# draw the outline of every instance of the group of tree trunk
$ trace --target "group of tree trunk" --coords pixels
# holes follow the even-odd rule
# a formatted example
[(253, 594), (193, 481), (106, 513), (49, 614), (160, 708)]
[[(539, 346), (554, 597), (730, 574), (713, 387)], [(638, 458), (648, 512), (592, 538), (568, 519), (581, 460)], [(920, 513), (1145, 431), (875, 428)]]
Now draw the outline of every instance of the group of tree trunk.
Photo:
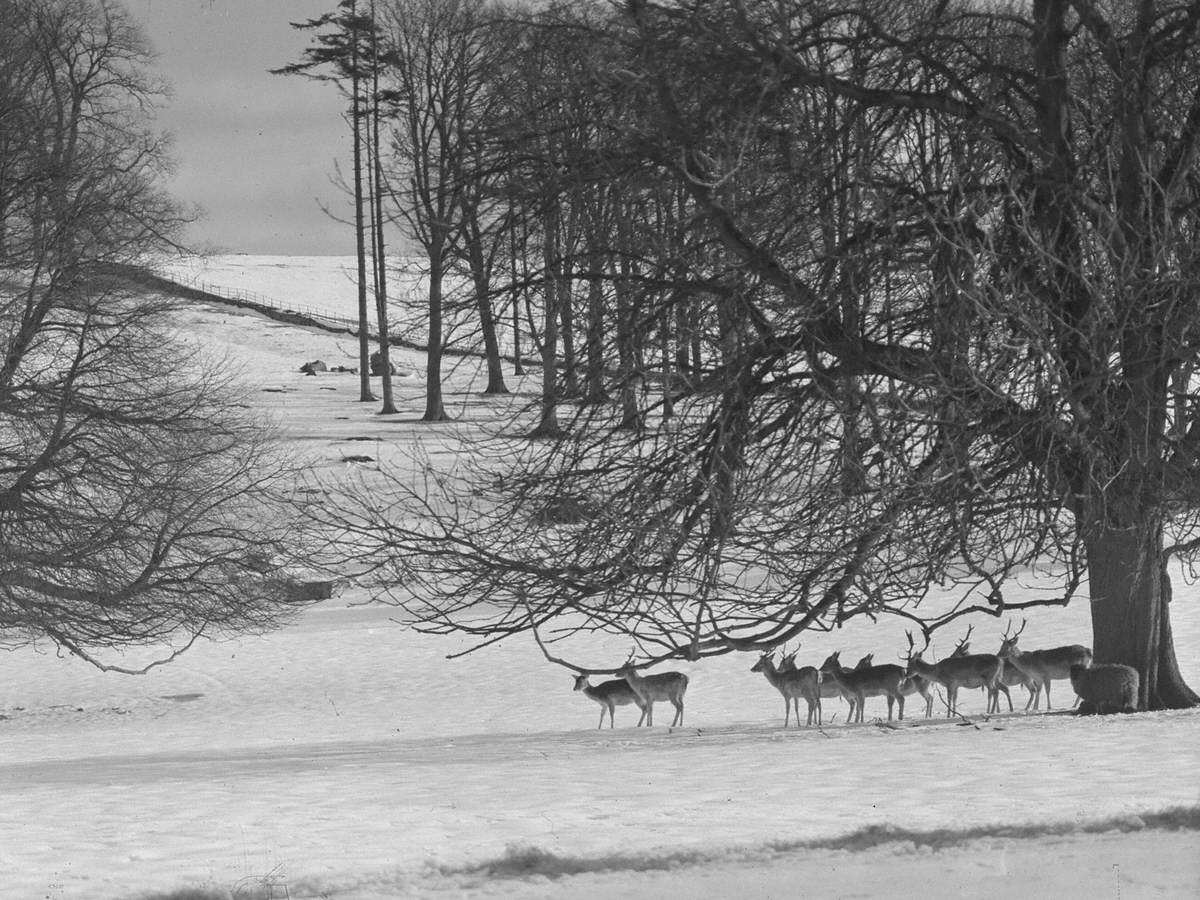
[(290, 481), (264, 430), (247, 414), (238, 390), (196, 346), (179, 341), (163, 300), (135, 289), (125, 273), (166, 249), (187, 217), (157, 186), (168, 162), (163, 139), (148, 128), (148, 113), (163, 89), (147, 68), (151, 52), (136, 25), (117, 4), (92, 0), (0, 0), (0, 641), (6, 645), (48, 638), (61, 648), (109, 668), (95, 649), (160, 642), (168, 658), (199, 635), (224, 629), (266, 628), (276, 622), (291, 601), (309, 594), (278, 565), (295, 538), (284, 521), (295, 515), (282, 492)]
[[(532, 440), (483, 459), (471, 490), (446, 482), (442, 498), (394, 484), (392, 508), (367, 500), (336, 517), (345, 534), (387, 562), (427, 628), (472, 632), (485, 641), (534, 630), (540, 638), (598, 629), (630, 636), (651, 660), (766, 648), (858, 616), (904, 616), (931, 632), (963, 615), (1068, 601), (1085, 588), (1096, 660), (1136, 666), (1145, 708), (1196, 704), (1180, 676), (1171, 635), (1169, 565), (1193, 560), (1200, 467), (1200, 421), (1195, 376), (1199, 338), (1200, 2), (1061, 0), (981, 4), (963, 0), (675, 0), (520, 7), (477, 0), (379, 0), (370, 26), (377, 31), (384, 167), (375, 184), (429, 257), (431, 347), (438, 340), (445, 272), (468, 275), (482, 330), (511, 318), (533, 333), (543, 370)], [(1053, 588), (1038, 600), (1006, 603), (1009, 580), (1033, 566)], [(921, 606), (931, 585), (960, 585), (965, 601), (950, 612)]]

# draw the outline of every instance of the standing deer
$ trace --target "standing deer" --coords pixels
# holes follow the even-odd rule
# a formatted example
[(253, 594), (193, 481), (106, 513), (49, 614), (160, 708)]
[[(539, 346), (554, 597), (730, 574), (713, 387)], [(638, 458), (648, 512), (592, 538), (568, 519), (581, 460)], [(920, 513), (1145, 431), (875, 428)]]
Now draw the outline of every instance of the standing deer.
[(906, 697), (918, 692), (925, 702), (925, 718), (931, 718), (933, 713), (934, 697), (931, 689), (932, 683), (927, 679), (919, 675), (913, 674), (907, 676), (905, 680), (901, 685), (901, 693)]
[(639, 698), (644, 706), (647, 726), (653, 726), (653, 705), (655, 701), (664, 700), (671, 702), (676, 711), (671, 727), (683, 724), (684, 705), (683, 701), (689, 680), (686, 674), (679, 672), (666, 672), (643, 677), (638, 674), (631, 655), (629, 660), (616, 672), (616, 676), (625, 680), (629, 687)]
[(602, 728), (606, 710), (610, 720), (610, 728), (614, 727), (614, 710), (616, 706), (634, 704), (641, 710), (641, 716), (637, 724), (641, 726), (646, 718), (646, 708), (638, 696), (631, 689), (625, 680), (609, 680), (595, 686), (589, 685), (588, 676), (584, 674), (575, 677), (574, 691), (580, 691), (601, 706), (600, 720), (597, 728)]
[(774, 666), (772, 653), (769, 651), (762, 654), (750, 671), (763, 673), (769, 683), (779, 691), (785, 700), (785, 729), (788, 725), (792, 706), (794, 705), (797, 719), (797, 726), (799, 726), (799, 698), (804, 697), (808, 708), (807, 725), (813, 725), (814, 716), (819, 726), (822, 718), (820, 689), (821, 675), (815, 668), (808, 666), (786, 670)]
[[(856, 699), (852, 693), (848, 693), (837, 683), (831, 679), (822, 677), (819, 680), (819, 698), (824, 699), (841, 698), (849, 704), (850, 708), (847, 721), (853, 719), (856, 706)], [(777, 670), (783, 673), (797, 670), (794, 661), (797, 650), (783, 656)], [(855, 669), (861, 669), (871, 666), (874, 654), (869, 652), (856, 663)]]
[(1050, 681), (1069, 679), (1072, 666), (1090, 666), (1093, 654), (1090, 649), (1081, 645), (1067, 645), (1041, 650), (1022, 652), (1017, 648), (1018, 639), (1025, 629), (1027, 622), (1023, 620), (1021, 628), (1014, 634), (1009, 634), (1010, 627), (1003, 636), (999, 654), (1007, 664), (1020, 670), (1028, 679), (1046, 691), (1047, 710), (1051, 709), (1050, 698)]
[[(1014, 709), (1008, 687), (1018, 684), (1024, 684), (1028, 690), (1033, 691), (1031, 684), (1023, 674), (1007, 666), (1003, 666), (1000, 679), (996, 683), (994, 688), (988, 688), (985, 684), (980, 686), (988, 696), (988, 713), (1000, 713), (999, 695), (1003, 694), (1007, 701), (1011, 713)], [(969, 639), (973, 628), (972, 624), (962, 640), (957, 644), (955, 650), (949, 655), (953, 657), (969, 656)]]
[(948, 657), (933, 665), (922, 660), (922, 651), (915, 651), (912, 635), (908, 633), (909, 654), (907, 660), (907, 672), (910, 677), (919, 676), (938, 683), (945, 688), (947, 696), (947, 717), (951, 717), (957, 713), (957, 692), (960, 687), (974, 688), (983, 687), (989, 692), (989, 713), (993, 704), (998, 708), (998, 687), (1005, 663), (997, 656), (989, 654), (968, 654)]
[(903, 720), (904, 700), (902, 686), (906, 679), (905, 670), (899, 666), (888, 664), (857, 669), (846, 669), (840, 663), (839, 657), (840, 651), (834, 651), (820, 667), (821, 675), (834, 682), (848, 699), (853, 696), (851, 720), (862, 722), (866, 696), (886, 696), (888, 704), (888, 721), (892, 720), (894, 707), (898, 705), (898, 718)]

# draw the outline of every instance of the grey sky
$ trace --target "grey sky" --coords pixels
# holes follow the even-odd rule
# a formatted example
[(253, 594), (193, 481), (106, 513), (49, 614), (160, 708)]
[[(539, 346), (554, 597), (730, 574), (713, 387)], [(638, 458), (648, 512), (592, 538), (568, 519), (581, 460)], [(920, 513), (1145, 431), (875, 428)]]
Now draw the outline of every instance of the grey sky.
[(353, 233), (348, 226), (334, 221), (320, 208), (323, 203), (345, 218), (349, 202), (331, 182), (335, 159), (348, 157), (349, 137), (340, 115), (343, 103), (335, 86), (295, 76), (269, 75), (267, 70), (297, 61), (312, 36), (288, 25), (336, 9), (337, 0), (124, 0), (128, 10), (139, 21), (159, 54), (157, 70), (173, 84), (174, 94), (159, 115), (160, 126), (175, 134), (178, 170), (170, 186), (177, 198), (203, 207), (207, 215), (188, 235), (196, 247), (253, 253), (304, 254), (353, 253)]

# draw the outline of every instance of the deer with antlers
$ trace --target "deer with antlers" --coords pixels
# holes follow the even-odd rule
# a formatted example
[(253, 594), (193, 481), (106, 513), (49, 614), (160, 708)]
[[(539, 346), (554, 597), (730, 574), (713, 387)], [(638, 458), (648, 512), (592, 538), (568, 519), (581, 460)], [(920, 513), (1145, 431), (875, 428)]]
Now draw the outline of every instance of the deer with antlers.
[[(1072, 666), (1090, 666), (1093, 654), (1090, 649), (1081, 645), (1067, 645), (1041, 650), (1023, 652), (1018, 649), (1018, 639), (1025, 629), (1028, 620), (1023, 619), (1021, 629), (1010, 635), (1011, 621), (1003, 636), (999, 656), (1005, 660), (1006, 664), (1020, 671), (1045, 692), (1048, 711), (1050, 707), (1050, 684), (1052, 680), (1069, 680)], [(1034, 708), (1038, 708), (1035, 699)]]
[(903, 720), (904, 700), (902, 686), (907, 679), (904, 669), (899, 666), (888, 664), (876, 666), (872, 665), (861, 669), (846, 669), (840, 664), (839, 651), (834, 651), (819, 668), (823, 677), (835, 683), (847, 698), (853, 697), (851, 720), (862, 722), (865, 698), (869, 696), (886, 696), (888, 705), (888, 721), (892, 720), (894, 707), (898, 707), (898, 718)]
[(683, 701), (689, 681), (687, 674), (675, 671), (643, 676), (639, 675), (632, 655), (615, 674), (624, 680), (641, 701), (645, 711), (646, 725), (653, 726), (653, 705), (656, 701), (667, 700), (675, 707), (675, 715), (671, 727), (683, 724), (684, 705)]
[(601, 706), (598, 728), (602, 728), (606, 710), (610, 721), (610, 728), (614, 727), (614, 711), (616, 706), (634, 704), (641, 710), (641, 716), (637, 724), (641, 726), (646, 719), (646, 708), (638, 695), (632, 691), (627, 682), (622, 679), (606, 681), (594, 686), (589, 683), (589, 675), (583, 674), (575, 677), (574, 691), (579, 691)]
[(785, 729), (788, 725), (791, 709), (794, 704), (797, 723), (799, 727), (799, 701), (802, 696), (805, 700), (808, 708), (807, 725), (812, 726), (815, 717), (817, 726), (821, 724), (821, 675), (815, 667), (807, 666), (796, 668), (793, 662), (790, 669), (776, 668), (771, 650), (761, 654), (759, 659), (751, 669), (752, 672), (761, 672), (772, 686), (778, 690), (785, 700)]
[[(909, 676), (919, 676), (940, 684), (945, 688), (947, 696), (947, 718), (957, 714), (957, 695), (959, 688), (986, 688), (989, 698), (989, 713), (994, 705), (998, 710), (998, 691), (1005, 663), (997, 655), (964, 653), (958, 656), (950, 656), (936, 663), (927, 663), (922, 658), (923, 651), (916, 651), (912, 633), (907, 631), (908, 651), (906, 670)], [(964, 638), (959, 647), (965, 650), (968, 638)]]
[[(1008, 703), (1010, 713), (1013, 708), (1009, 687), (1021, 684), (1030, 692), (1030, 699), (1027, 703), (1026, 710), (1033, 700), (1037, 687), (1020, 671), (1006, 665), (1002, 670), (1001, 677), (990, 692), (986, 686), (981, 685), (981, 689), (985, 690), (988, 695), (988, 713), (1000, 713), (1000, 706), (999, 695), (1003, 693)], [(950, 656), (957, 657), (969, 655), (969, 638), (974, 626), (970, 626), (966, 635), (958, 644)]]
[[(856, 700), (853, 694), (846, 691), (836, 682), (821, 675), (819, 682), (819, 695), (821, 699), (841, 698), (849, 704), (850, 708), (847, 721), (853, 719), (856, 706)], [(777, 669), (782, 673), (797, 670), (794, 659), (798, 650), (783, 655)], [(862, 669), (873, 664), (873, 653), (868, 653), (856, 663), (855, 669)]]

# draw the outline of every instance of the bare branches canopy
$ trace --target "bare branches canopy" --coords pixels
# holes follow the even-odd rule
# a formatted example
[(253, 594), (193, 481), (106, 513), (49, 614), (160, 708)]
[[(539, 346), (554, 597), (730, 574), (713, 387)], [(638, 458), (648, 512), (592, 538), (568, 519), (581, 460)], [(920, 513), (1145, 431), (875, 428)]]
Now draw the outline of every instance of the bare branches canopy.
[(167, 249), (184, 215), (158, 188), (158, 177), (168, 163), (163, 139), (149, 128), (148, 112), (162, 88), (146, 69), (150, 50), (120, 5), (92, 0), (3, 0), (0, 61), (0, 635), (9, 643), (48, 637), (64, 649), (98, 662), (94, 649), (169, 640), (178, 644), (215, 629), (268, 626), (294, 598), (296, 583), (274, 571), (285, 538), (276, 481), (284, 469), (261, 426), (249, 416), (231, 381), (193, 347), (178, 340), (163, 301), (138, 290), (127, 274), (152, 254)]
[[(487, 456), (471, 499), (412, 493), (388, 510), (352, 509), (344, 521), (419, 595), (413, 609), (430, 627), (471, 631), (488, 640), (536, 628), (542, 637), (588, 627), (630, 636), (657, 658), (766, 647), (855, 616), (902, 615), (931, 629), (970, 608), (1002, 612), (1006, 578), (1032, 564), (1055, 575), (1060, 603), (1089, 585), (1097, 660), (1138, 667), (1142, 705), (1188, 705), (1197, 699), (1177, 675), (1169, 621), (1167, 559), (1195, 552), (1197, 513), (1197, 143), (1200, 138), (1200, 4), (1098, 4), (1053, 0), (1008, 4), (828, 0), (814, 3), (637, 0), (611, 8), (566, 6), (498, 17), (494, 32), (519, 49), (504, 69), (505, 112), (479, 125), (477, 169), (512, 210), (507, 237), (535, 266), (511, 290), (536, 292), (544, 373), (538, 434), (558, 437)], [(958, 583), (971, 593), (964, 607), (932, 619), (913, 603), (934, 583)]]

